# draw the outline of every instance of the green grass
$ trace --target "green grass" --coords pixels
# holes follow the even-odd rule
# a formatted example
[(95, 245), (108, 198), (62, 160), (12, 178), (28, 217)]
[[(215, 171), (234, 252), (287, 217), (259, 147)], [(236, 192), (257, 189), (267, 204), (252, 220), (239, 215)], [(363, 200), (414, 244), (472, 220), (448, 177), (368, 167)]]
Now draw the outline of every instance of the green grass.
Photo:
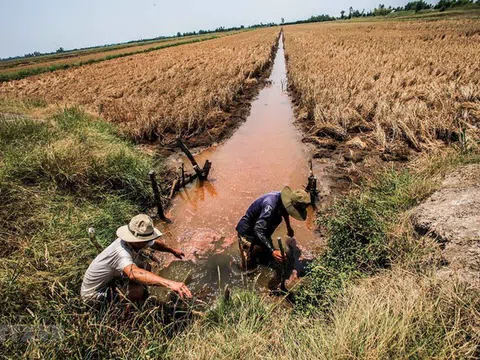
[(3, 82), (22, 79), (28, 77), (54, 71), (67, 69), (110, 60), (133, 55), (155, 51), (171, 47), (194, 43), (218, 38), (218, 36), (206, 36), (208, 37), (196, 38), (186, 41), (181, 41), (173, 43), (165, 44), (146, 49), (144, 50), (127, 52), (114, 55), (110, 55), (96, 59), (92, 59), (85, 61), (75, 62), (64, 64), (59, 64), (46, 67), (44, 66), (39, 66), (39, 67), (15, 71), (13, 68), (11, 72), (0, 74), (0, 83)]
[(396, 270), (387, 271), (358, 283), (339, 294), (327, 314), (320, 308), (306, 316), (289, 310), (257, 295), (242, 292), (235, 294), (230, 302), (221, 299), (210, 315), (200, 320), (168, 342), (164, 355), (168, 359), (243, 359), (247, 358), (278, 359), (386, 359), (409, 358), (422, 359), (475, 358), (479, 339), (478, 332), (480, 323), (477, 311), (480, 299), (477, 292), (450, 284), (442, 284), (428, 276)]
[[(112, 125), (92, 118), (76, 108), (66, 108), (45, 121), (32, 120), (27, 117), (4, 117), (0, 119), (0, 194), (2, 198), (0, 221), (3, 230), (0, 235), (1, 253), (3, 261), (0, 271), (2, 283), (1, 317), (17, 313), (20, 317), (27, 307), (31, 310), (43, 308), (43, 302), (48, 300), (48, 288), (54, 279), (73, 292), (77, 292), (83, 271), (92, 257), (93, 249), (87, 238), (86, 229), (92, 225), (96, 227), (99, 242), (106, 246), (112, 239), (115, 229), (138, 212), (145, 211), (150, 204), (151, 195), (149, 186), (148, 171), (153, 168), (153, 159), (134, 149), (133, 145), (118, 136), (116, 129)], [(15, 281), (4, 282), (16, 272)]]
[(311, 273), (295, 294), (296, 309), (308, 313), (317, 311), (319, 307), (327, 309), (341, 292), (353, 282), (360, 278), (373, 275), (381, 269), (390, 268), (396, 261), (417, 268), (421, 268), (421, 259), (428, 251), (435, 251), (425, 243), (418, 247), (418, 239), (413, 237), (405, 213), (426, 198), (438, 186), (440, 178), (455, 167), (463, 164), (480, 162), (480, 156), (476, 150), (462, 152), (454, 150), (423, 161), (428, 165), (419, 170), (402, 170), (386, 169), (364, 182), (360, 189), (339, 200), (324, 213), (319, 215), (318, 224), (326, 229), (328, 250), (314, 261), (310, 269)]

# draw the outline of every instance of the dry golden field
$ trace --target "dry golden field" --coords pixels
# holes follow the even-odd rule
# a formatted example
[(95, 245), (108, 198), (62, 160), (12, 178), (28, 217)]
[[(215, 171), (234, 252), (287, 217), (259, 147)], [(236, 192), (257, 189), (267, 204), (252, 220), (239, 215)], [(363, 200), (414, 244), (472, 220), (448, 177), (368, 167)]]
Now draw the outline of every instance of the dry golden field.
[(180, 44), (211, 38), (213, 34), (208, 34), (203, 36), (194, 36), (170, 39), (166, 40), (151, 41), (130, 46), (118, 46), (106, 47), (105, 49), (99, 48), (88, 50), (82, 50), (70, 52), (36, 57), (32, 57), (24, 59), (16, 59), (9, 61), (0, 62), (0, 74), (4, 74), (13, 72), (41, 67), (47, 67), (67, 64), (82, 63), (96, 60), (104, 58), (108, 56), (116, 56), (127, 53), (132, 53), (144, 51), (157, 47), (170, 46), (174, 44)]
[(332, 137), (341, 141), (358, 136), (371, 145), (385, 152), (401, 148), (420, 150), (431, 148), (440, 142), (466, 138), (472, 140), (478, 137), (480, 122), (480, 20), (450, 20), (432, 22), (403, 22), (341, 23), (289, 26), (284, 29), (290, 86), (297, 105), (297, 114), (311, 136)]
[(224, 128), (230, 117), (231, 106), (238, 96), (256, 83), (255, 78), (269, 65), (272, 53), (279, 31), (276, 27), (247, 32), (205, 42), (184, 45), (144, 54), (140, 54), (80, 67), (36, 76), (21, 80), (8, 82), (0, 84), (0, 97), (13, 97), (42, 99), (50, 103), (81, 105), (90, 112), (97, 113), (107, 120), (119, 124), (126, 134), (137, 140), (168, 140), (174, 135), (189, 135), (198, 134), (209, 128), (214, 136), (217, 130), (215, 127)]

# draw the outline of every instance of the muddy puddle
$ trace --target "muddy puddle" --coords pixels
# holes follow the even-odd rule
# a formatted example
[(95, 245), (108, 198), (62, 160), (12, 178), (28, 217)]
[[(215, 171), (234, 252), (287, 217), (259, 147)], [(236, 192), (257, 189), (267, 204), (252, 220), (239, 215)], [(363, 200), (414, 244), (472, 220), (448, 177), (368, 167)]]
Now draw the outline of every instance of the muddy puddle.
[[(308, 162), (312, 155), (310, 150), (301, 140), (301, 135), (294, 125), (294, 116), (290, 99), (286, 91), (287, 81), (283, 42), (281, 37), (268, 84), (252, 103), (250, 115), (234, 134), (222, 144), (209, 148), (194, 156), (201, 165), (208, 158), (213, 164), (208, 181), (193, 183), (178, 193), (167, 216), (174, 221), (170, 224), (157, 224), (165, 234), (164, 239), (169, 245), (182, 249), (187, 257), (182, 261), (176, 260), (171, 255), (159, 254), (164, 263), (163, 267), (156, 270), (164, 277), (182, 281), (190, 274), (188, 285), (192, 291), (204, 297), (214, 296), (219, 288), (228, 283), (233, 287), (245, 285), (238, 266), (240, 259), (235, 226), (252, 201), (264, 193), (281, 190), (285, 184), (298, 189), (306, 184), (309, 169)], [(323, 245), (314, 229), (313, 209), (310, 207), (307, 222), (291, 220), (296, 242), (303, 256), (310, 257), (322, 249)], [(254, 277), (258, 290), (264, 291), (273, 273), (267, 268), (260, 268)], [(326, 186), (325, 164), (314, 164), (314, 172), (319, 180), (319, 190)], [(187, 169), (191, 171), (191, 164), (184, 158), (178, 155), (171, 161), (178, 167), (184, 162)], [(274, 235), (286, 239), (286, 228), (283, 222)]]

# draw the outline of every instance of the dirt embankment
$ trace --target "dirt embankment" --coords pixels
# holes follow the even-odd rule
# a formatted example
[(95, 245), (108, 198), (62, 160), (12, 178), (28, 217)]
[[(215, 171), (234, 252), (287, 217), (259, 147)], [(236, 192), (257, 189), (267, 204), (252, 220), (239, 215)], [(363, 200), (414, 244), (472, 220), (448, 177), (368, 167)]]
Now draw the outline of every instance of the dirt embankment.
[(465, 281), (476, 287), (480, 287), (480, 164), (472, 164), (461, 168), (443, 181), (441, 188), (432, 195), (413, 212), (413, 221), (418, 233), (431, 235), (442, 244), (442, 254), (445, 265), (437, 273), (443, 278), (458, 276), (461, 281)]

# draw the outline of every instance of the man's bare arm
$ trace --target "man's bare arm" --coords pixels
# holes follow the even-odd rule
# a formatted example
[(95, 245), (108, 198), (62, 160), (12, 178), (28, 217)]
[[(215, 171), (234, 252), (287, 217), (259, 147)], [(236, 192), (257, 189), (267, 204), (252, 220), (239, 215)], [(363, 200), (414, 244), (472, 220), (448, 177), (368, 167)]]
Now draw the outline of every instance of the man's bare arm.
[(285, 220), (287, 230), (287, 234), (289, 237), (293, 237), (294, 235), (294, 231), (292, 227), (291, 226), (289, 216), (288, 214), (284, 214), (283, 216), (284, 222)]
[(134, 264), (132, 264), (127, 266), (123, 269), (123, 273), (132, 281), (148, 286), (160, 286), (168, 288), (177, 293), (181, 298), (186, 297), (191, 297), (192, 295), (190, 291), (185, 284), (166, 279), (154, 274), (151, 272), (143, 269)]
[(169, 247), (166, 243), (158, 239), (156, 239), (154, 244), (151, 248), (154, 250), (163, 252), (167, 252), (172, 254), (176, 257), (180, 259), (181, 259), (186, 255), (180, 250)]

